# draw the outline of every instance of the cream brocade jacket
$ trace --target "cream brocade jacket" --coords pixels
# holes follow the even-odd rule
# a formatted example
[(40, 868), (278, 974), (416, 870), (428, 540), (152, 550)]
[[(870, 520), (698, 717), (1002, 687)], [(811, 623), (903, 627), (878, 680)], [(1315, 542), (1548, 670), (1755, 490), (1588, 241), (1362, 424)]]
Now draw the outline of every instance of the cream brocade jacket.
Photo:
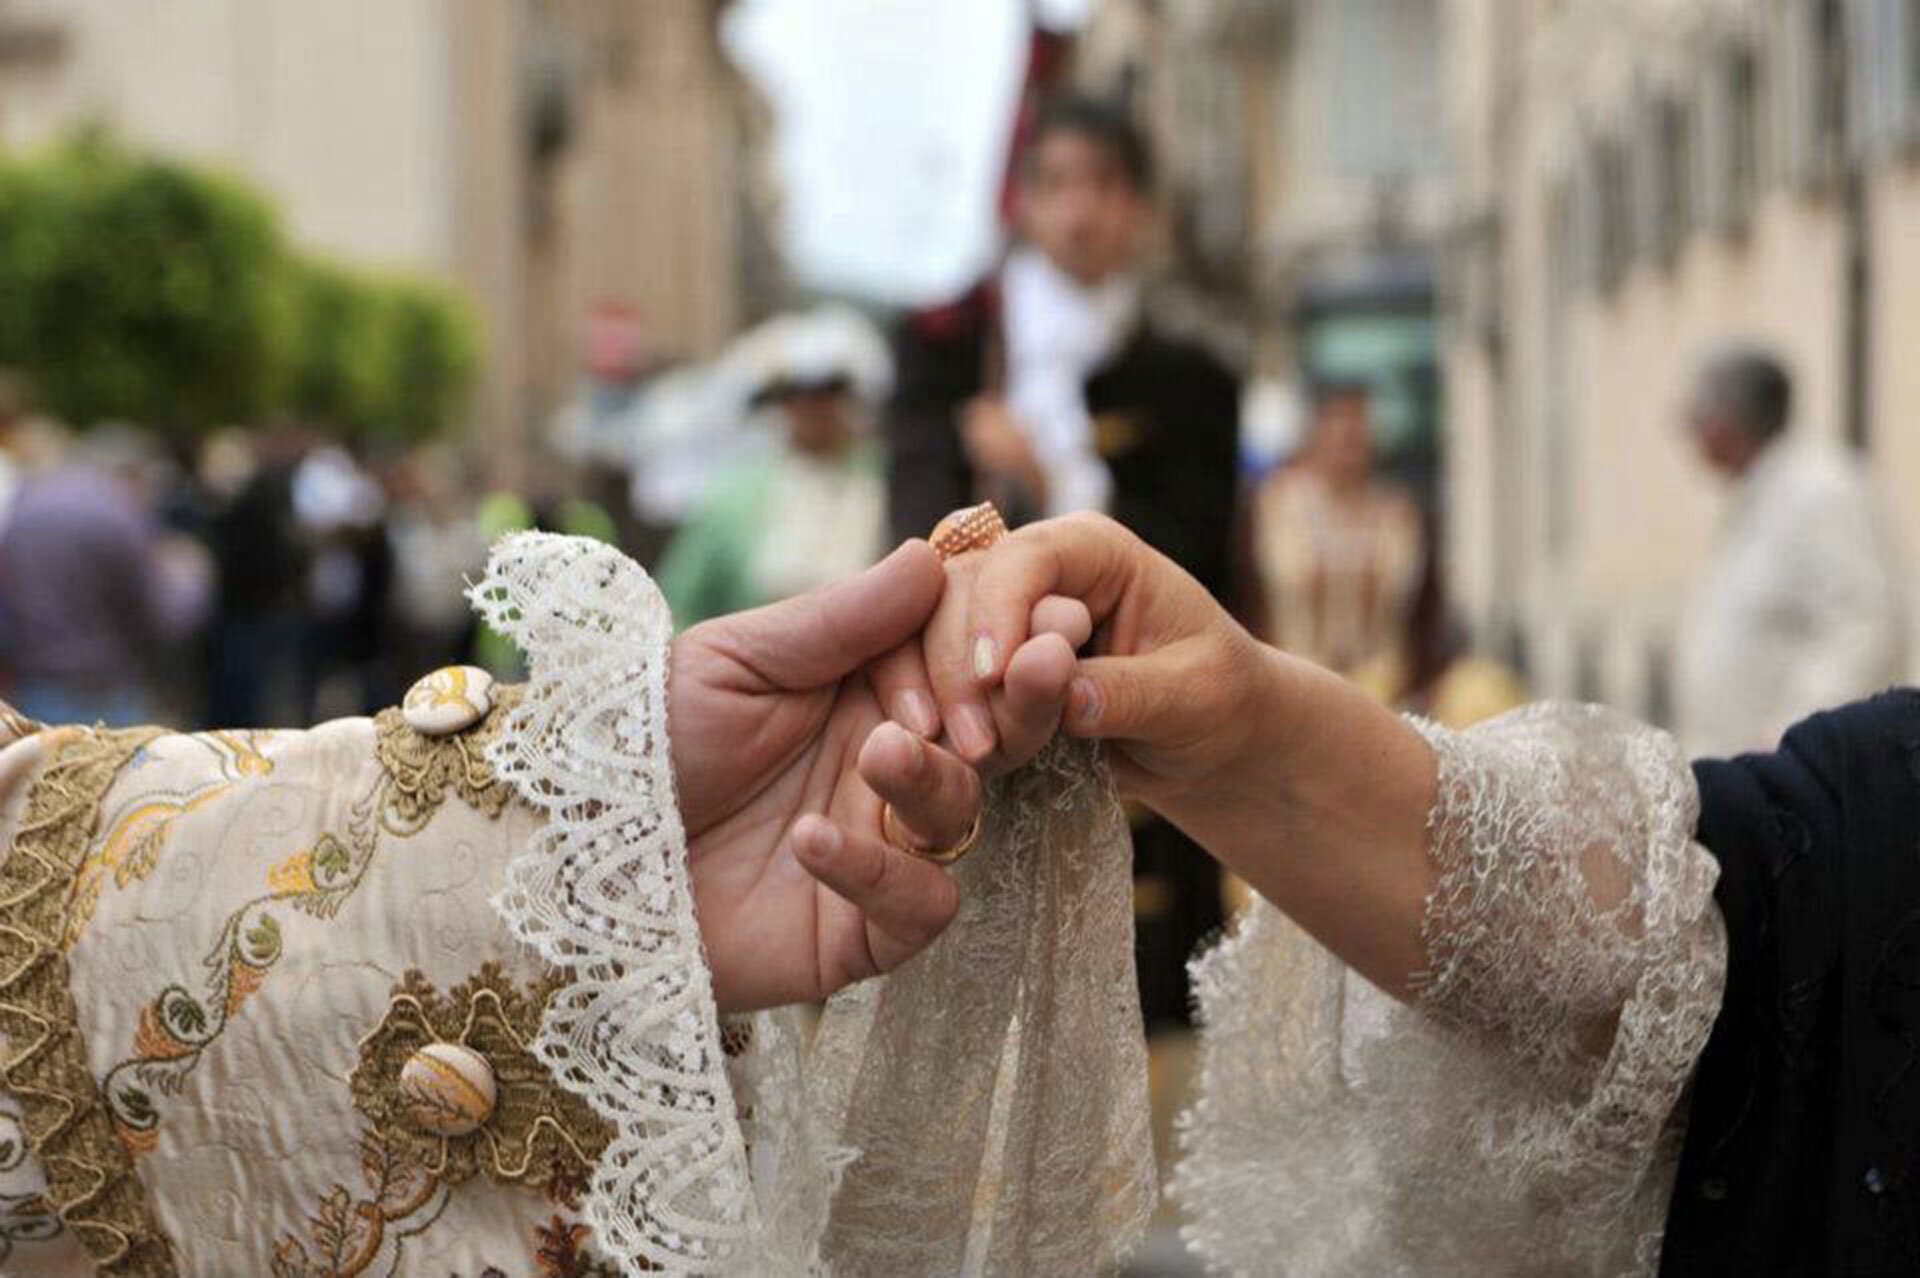
[(807, 1033), (791, 1009), (720, 1021), (696, 925), (667, 744), (666, 665), (672, 622), (649, 578), (612, 549), (584, 540), (525, 533), (503, 541), (472, 597), (483, 615), (529, 654), (530, 683), (489, 689), (477, 671), (436, 671), (398, 709), (297, 732), (106, 731), (5, 721), (0, 765), (0, 1273), (55, 1278), (95, 1273), (203, 1278), (585, 1278), (645, 1272), (721, 1275), (1063, 1273), (1110, 1267), (1140, 1233), (1155, 1197), (1132, 959), (1126, 822), (1091, 751), (1058, 748), (995, 788), (978, 849), (957, 870), (966, 904), (941, 941), (898, 972), (840, 993)]
[[(720, 1022), (699, 944), (666, 745), (665, 668), (670, 619), (644, 573), (593, 542), (528, 534), (503, 542), (474, 600), (530, 656), (531, 682), (482, 697), (445, 672), (409, 694), (417, 730), (400, 710), (290, 733), (115, 732), (6, 723), (0, 766), (0, 1273), (346, 1276), (355, 1275), (1067, 1275), (1110, 1271), (1138, 1237), (1156, 1198), (1132, 949), (1126, 824), (1092, 752), (1063, 745), (992, 790), (981, 848), (958, 866), (963, 912), (935, 946), (891, 975), (838, 994), (810, 1035), (785, 1011)], [(1430, 965), (1414, 1007), (1390, 1003), (1262, 904), (1198, 967), (1205, 1018), (1200, 1085), (1175, 1183), (1192, 1243), (1221, 1270), (1253, 1276), (1650, 1273), (1677, 1146), (1682, 1090), (1717, 1011), (1725, 959), (1710, 857), (1691, 842), (1696, 803), (1686, 766), (1666, 737), (1598, 711), (1543, 707), (1458, 735), (1427, 728), (1443, 765), (1433, 844), (1442, 882), (1428, 910)]]

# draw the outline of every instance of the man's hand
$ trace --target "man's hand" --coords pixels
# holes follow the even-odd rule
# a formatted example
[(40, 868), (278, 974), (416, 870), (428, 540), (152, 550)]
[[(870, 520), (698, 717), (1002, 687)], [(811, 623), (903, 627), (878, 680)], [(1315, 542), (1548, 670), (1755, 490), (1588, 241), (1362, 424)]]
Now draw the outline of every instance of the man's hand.
[(1047, 478), (1024, 431), (1001, 399), (995, 396), (979, 396), (966, 405), (961, 423), (962, 439), (972, 467), (983, 475), (1017, 483), (1036, 507), (1044, 507), (1048, 496)]
[[(932, 739), (940, 728), (920, 654), (919, 633), (940, 600), (946, 576), (928, 544), (912, 541), (860, 576), (791, 601), (698, 625), (676, 640), (669, 677), (672, 748), (698, 916), (722, 1010), (740, 1010), (819, 999), (854, 981), (890, 970), (933, 941), (959, 906), (956, 886), (942, 869), (887, 845), (880, 836), (880, 804), (890, 800), (908, 835), (929, 847), (948, 846), (965, 837), (978, 811), (982, 788), (975, 771)], [(1073, 671), (1069, 649), (1038, 694), (1055, 705)]]

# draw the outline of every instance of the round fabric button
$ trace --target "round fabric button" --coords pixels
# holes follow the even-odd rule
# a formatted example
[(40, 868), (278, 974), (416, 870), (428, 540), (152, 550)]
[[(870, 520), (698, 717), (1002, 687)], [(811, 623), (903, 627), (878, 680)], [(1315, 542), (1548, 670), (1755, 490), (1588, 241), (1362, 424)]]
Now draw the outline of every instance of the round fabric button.
[(487, 671), (475, 666), (451, 666), (436, 670), (418, 680), (408, 691), (402, 703), (402, 716), (407, 725), (423, 735), (441, 736), (464, 731), (480, 721), (491, 710), (493, 678)]
[(469, 1134), (484, 1124), (493, 1112), (498, 1092), (493, 1072), (485, 1057), (462, 1045), (435, 1042), (419, 1049), (408, 1058), (400, 1073), (399, 1088), (403, 1119), (418, 1130), (440, 1136), (454, 1137)]

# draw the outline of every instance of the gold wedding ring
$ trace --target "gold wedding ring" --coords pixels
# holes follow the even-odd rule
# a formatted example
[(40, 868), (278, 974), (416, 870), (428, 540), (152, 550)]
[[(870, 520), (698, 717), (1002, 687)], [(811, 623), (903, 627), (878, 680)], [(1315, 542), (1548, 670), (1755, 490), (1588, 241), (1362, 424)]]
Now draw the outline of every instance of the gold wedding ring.
[(945, 866), (954, 864), (973, 849), (981, 832), (982, 816), (977, 810), (969, 831), (956, 843), (944, 848), (928, 848), (913, 841), (902, 827), (891, 803), (883, 803), (881, 818), (882, 835), (886, 842), (898, 850), (935, 864)]
[(941, 519), (928, 539), (943, 562), (970, 551), (988, 548), (1007, 534), (1008, 529), (995, 505), (989, 501), (954, 511)]

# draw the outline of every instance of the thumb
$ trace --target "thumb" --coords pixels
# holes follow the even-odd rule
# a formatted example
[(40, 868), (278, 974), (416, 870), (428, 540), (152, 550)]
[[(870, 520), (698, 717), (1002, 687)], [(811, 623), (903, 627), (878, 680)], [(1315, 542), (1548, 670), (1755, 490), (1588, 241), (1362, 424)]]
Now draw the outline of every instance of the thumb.
[(1193, 665), (1182, 656), (1180, 643), (1139, 655), (1082, 658), (1078, 673), (1068, 691), (1065, 725), (1071, 734), (1085, 738), (1122, 740), (1152, 749), (1172, 747), (1190, 735), (1191, 722), (1202, 700), (1192, 685)]
[(905, 542), (881, 562), (855, 576), (789, 600), (714, 620), (694, 629), (707, 641), (723, 648), (775, 687), (797, 691), (832, 683), (917, 635), (930, 619), (944, 589), (946, 572), (928, 542), (916, 539)]

